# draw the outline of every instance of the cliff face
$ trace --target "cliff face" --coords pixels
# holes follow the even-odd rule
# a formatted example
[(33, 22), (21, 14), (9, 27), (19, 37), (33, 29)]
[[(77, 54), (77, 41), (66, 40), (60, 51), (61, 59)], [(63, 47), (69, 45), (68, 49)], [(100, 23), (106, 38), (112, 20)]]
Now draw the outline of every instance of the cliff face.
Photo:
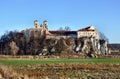
[[(85, 56), (92, 57), (96, 57), (104, 55), (108, 55), (109, 51), (108, 50), (106, 41), (102, 40), (97, 40), (93, 38), (81, 38), (77, 40), (76, 40), (72, 38), (68, 38), (64, 39), (63, 38), (59, 39), (49, 39), (49, 43), (45, 42), (48, 44), (46, 46), (48, 47), (49, 53), (54, 54), (60, 54), (65, 55), (63, 54), (67, 55), (65, 54), (70, 54), (74, 53), (75, 55), (75, 53), (82, 54)], [(54, 41), (54, 42), (51, 41), (55, 40)]]
[(78, 44), (76, 46), (75, 50), (76, 52), (85, 54), (86, 56), (93, 57), (97, 57), (99, 55), (108, 55), (109, 52), (107, 46), (107, 42), (103, 40), (98, 40), (94, 38), (90, 37), (92, 38), (81, 38), (78, 40)]

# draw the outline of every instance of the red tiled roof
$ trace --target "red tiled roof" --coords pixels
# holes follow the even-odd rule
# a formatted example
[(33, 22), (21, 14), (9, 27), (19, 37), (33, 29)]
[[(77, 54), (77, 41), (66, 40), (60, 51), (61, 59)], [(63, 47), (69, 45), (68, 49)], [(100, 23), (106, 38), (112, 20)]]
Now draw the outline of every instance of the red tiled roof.
[(48, 31), (52, 34), (64, 34), (62, 35), (67, 34), (77, 34), (77, 31)]

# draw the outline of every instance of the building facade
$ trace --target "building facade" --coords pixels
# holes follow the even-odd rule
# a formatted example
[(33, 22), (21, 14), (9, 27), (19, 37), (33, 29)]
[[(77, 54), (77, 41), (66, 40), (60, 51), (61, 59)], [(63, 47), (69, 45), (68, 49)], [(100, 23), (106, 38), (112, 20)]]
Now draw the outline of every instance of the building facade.
[(88, 26), (90, 27), (83, 28), (77, 31), (77, 38), (86, 37), (92, 37), (98, 39), (99, 39), (99, 37), (97, 29), (96, 29), (92, 26)]

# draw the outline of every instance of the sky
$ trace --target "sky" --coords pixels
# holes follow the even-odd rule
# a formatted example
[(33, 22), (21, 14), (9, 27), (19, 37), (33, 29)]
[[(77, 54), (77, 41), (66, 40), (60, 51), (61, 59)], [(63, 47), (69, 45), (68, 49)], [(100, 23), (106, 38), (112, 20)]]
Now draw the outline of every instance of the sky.
[(69, 26), (71, 29), (72, 30), (78, 30), (85, 27), (92, 25), (101, 32), (103, 32), (107, 38), (108, 38), (110, 43), (120, 43), (120, 35), (119, 37), (120, 31), (120, 0), (0, 0), (0, 36), (4, 34), (7, 31), (12, 31), (16, 30), (20, 31), (26, 29), (35, 27), (34, 26), (34, 20), (38, 20), (40, 25), (45, 20), (49, 21), (48, 22), (48, 26), (49, 30), (57, 30), (61, 27)]

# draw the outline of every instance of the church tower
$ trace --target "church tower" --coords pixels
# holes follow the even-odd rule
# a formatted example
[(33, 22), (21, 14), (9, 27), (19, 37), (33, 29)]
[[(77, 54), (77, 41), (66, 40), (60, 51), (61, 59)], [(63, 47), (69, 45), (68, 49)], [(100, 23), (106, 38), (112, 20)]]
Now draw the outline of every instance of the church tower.
[(48, 29), (48, 23), (46, 19), (43, 24), (44, 24), (44, 28)]
[(38, 20), (35, 20), (34, 23), (34, 27), (37, 28), (38, 28)]

